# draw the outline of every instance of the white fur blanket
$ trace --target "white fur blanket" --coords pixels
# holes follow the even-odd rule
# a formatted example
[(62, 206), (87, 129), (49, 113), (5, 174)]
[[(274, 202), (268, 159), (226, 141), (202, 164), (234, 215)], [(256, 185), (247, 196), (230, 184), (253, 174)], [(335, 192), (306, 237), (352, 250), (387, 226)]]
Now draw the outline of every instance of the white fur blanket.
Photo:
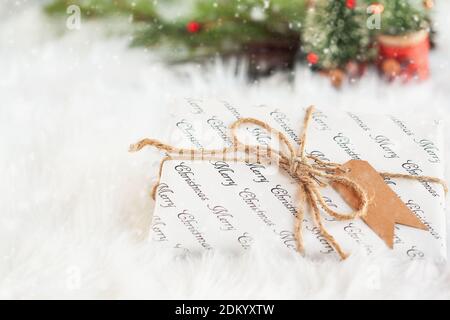
[(310, 261), (301, 257), (283, 258), (257, 250), (239, 258), (218, 254), (199, 258), (175, 259), (167, 252), (158, 250), (145, 240), (153, 205), (148, 194), (159, 155), (150, 152), (138, 156), (127, 152), (128, 145), (143, 137), (159, 137), (165, 131), (166, 103), (172, 96), (221, 96), (239, 103), (252, 104), (263, 102), (288, 108), (314, 104), (322, 108), (340, 108), (365, 112), (426, 113), (446, 121), (450, 120), (450, 21), (447, 17), (450, 7), (448, 1), (439, 1), (438, 8), (439, 47), (431, 55), (433, 77), (426, 83), (406, 86), (383, 83), (373, 70), (359, 83), (336, 92), (323, 77), (311, 74), (300, 65), (292, 82), (286, 81), (285, 76), (275, 76), (250, 86), (241, 75), (234, 75), (233, 67), (216, 63), (205, 71), (192, 64), (173, 70), (160, 63), (154, 55), (142, 49), (128, 49), (128, 37), (107, 37), (104, 24), (82, 22), (82, 30), (58, 33), (64, 26), (47, 19), (31, 1), (5, 1), (0, 6), (0, 298), (259, 298), (450, 298), (450, 267), (424, 262), (406, 263), (384, 256), (370, 258), (354, 255), (344, 262), (330, 261)]

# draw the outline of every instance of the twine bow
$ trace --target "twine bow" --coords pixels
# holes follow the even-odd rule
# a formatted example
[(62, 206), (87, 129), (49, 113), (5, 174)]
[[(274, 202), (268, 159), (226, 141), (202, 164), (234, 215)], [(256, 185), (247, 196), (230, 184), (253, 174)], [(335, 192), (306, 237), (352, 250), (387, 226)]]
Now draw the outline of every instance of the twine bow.
[[(324, 227), (319, 206), (328, 214), (339, 221), (350, 220), (364, 217), (367, 213), (370, 200), (366, 191), (356, 182), (342, 175), (346, 170), (341, 164), (324, 161), (312, 155), (306, 154), (305, 147), (308, 127), (315, 107), (311, 106), (306, 110), (298, 148), (296, 149), (286, 136), (266, 123), (252, 118), (243, 118), (236, 121), (230, 126), (233, 143), (231, 147), (215, 150), (203, 150), (179, 148), (166, 144), (154, 139), (145, 139), (135, 144), (130, 146), (130, 152), (140, 151), (144, 146), (151, 146), (167, 153), (160, 163), (158, 179), (152, 190), (152, 196), (154, 200), (161, 177), (164, 163), (169, 160), (231, 160), (237, 162), (249, 162), (249, 156), (255, 156), (257, 164), (267, 159), (271, 163), (275, 159), (277, 165), (288, 173), (298, 184), (298, 205), (296, 209), (294, 233), (298, 253), (304, 253), (304, 247), (302, 231), (303, 222), (306, 209), (304, 204), (311, 209), (313, 221), (322, 235), (343, 260), (348, 256), (330, 233)], [(359, 201), (359, 206), (353, 211), (346, 213), (339, 213), (330, 208), (319, 189), (334, 183), (342, 184), (352, 190)], [(238, 138), (237, 131), (244, 124), (255, 125), (264, 129), (273, 136), (277, 136), (280, 143), (280, 148), (264, 147), (242, 143)], [(400, 178), (439, 183), (444, 187), (446, 194), (447, 190), (445, 182), (437, 178), (425, 176), (414, 176), (381, 172), (382, 177)], [(227, 159), (228, 154), (233, 154), (232, 159)], [(237, 156), (244, 153), (245, 157)]]

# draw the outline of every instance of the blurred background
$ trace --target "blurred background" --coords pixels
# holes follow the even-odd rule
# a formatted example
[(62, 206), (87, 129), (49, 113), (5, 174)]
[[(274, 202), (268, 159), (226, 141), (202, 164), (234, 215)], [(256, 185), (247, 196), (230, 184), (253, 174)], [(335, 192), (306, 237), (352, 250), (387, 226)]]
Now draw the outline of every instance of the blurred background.
[[(356, 83), (368, 74), (378, 74), (381, 83), (405, 83), (427, 81), (430, 75), (430, 51), (448, 48), (448, 38), (439, 20), (445, 23), (446, 3), (437, 4), (435, 0), (341, 0), (337, 1), (319, 0), (99, 0), (5, 0), (1, 6), (3, 48), (14, 47), (20, 43), (54, 35), (60, 39), (85, 35), (87, 46), (89, 37), (98, 37), (99, 41), (125, 40), (128, 47), (135, 52), (144, 52), (155, 61), (163, 63), (169, 68), (190, 64), (200, 67), (220, 61), (235, 69), (236, 75), (241, 71), (250, 82), (279, 73), (290, 80), (296, 76), (296, 69), (307, 70), (327, 79), (336, 89)], [(22, 21), (25, 14), (31, 15), (34, 10), (34, 20)], [(71, 47), (73, 54), (78, 48)]]
[[(204, 62), (214, 57), (225, 59), (235, 58), (245, 65), (251, 79), (269, 75), (280, 70), (292, 70), (296, 63), (302, 63), (330, 79), (334, 87), (340, 87), (345, 79), (353, 82), (363, 76), (368, 66), (377, 65), (382, 77), (392, 80), (399, 78), (406, 80), (413, 78), (422, 80), (427, 78), (429, 73), (428, 55), (429, 47), (435, 45), (436, 28), (433, 18), (434, 0), (396, 0), (392, 1), (356, 0), (206, 0), (50, 0), (43, 5), (43, 10), (50, 16), (61, 16), (66, 18), (66, 29), (79, 30), (84, 19), (112, 19), (126, 21), (127, 25), (123, 30), (130, 38), (130, 46), (160, 49), (167, 62), (180, 63), (189, 61)], [(108, 21), (110, 26), (115, 22)]]

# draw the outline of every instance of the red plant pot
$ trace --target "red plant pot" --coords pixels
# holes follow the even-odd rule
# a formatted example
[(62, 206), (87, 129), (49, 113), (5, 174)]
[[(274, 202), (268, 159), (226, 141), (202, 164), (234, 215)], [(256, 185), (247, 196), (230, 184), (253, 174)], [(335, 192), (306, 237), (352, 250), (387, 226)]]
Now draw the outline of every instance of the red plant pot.
[(429, 54), (430, 46), (429, 35), (427, 31), (423, 30), (420, 31), (400, 36), (381, 35), (378, 39), (379, 50), (378, 57), (378, 64), (382, 72), (391, 78), (394, 77), (401, 76), (408, 80), (413, 78), (417, 78), (421, 80), (427, 79), (429, 75)]

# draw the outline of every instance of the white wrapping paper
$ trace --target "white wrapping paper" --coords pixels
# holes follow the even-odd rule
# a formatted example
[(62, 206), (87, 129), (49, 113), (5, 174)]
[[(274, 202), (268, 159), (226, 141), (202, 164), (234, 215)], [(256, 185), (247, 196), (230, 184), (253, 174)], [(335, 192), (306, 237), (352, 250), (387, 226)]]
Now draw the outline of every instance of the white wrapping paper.
[[(190, 252), (200, 252), (206, 250), (244, 251), (256, 245), (278, 250), (296, 251), (293, 232), (297, 184), (275, 166), (217, 161), (194, 161), (174, 160), (165, 162), (161, 182), (158, 188), (150, 239), (170, 248), (180, 248)], [(341, 112), (323, 112), (316, 109), (309, 127), (305, 152), (333, 162), (343, 163), (351, 159), (365, 159), (379, 171), (417, 175), (428, 175), (442, 178), (444, 174), (443, 143), (442, 126), (438, 121), (434, 121)], [(262, 106), (243, 108), (224, 101), (206, 101), (191, 99), (183, 99), (178, 102), (174, 111), (169, 143), (180, 147), (195, 148), (220, 148), (231, 144), (228, 126), (240, 117), (252, 117), (265, 121), (283, 133), (296, 144), (305, 112), (302, 108), (287, 110), (269, 106)], [(392, 178), (387, 183), (420, 220), (428, 226), (428, 232), (397, 224), (393, 254), (410, 259), (446, 260), (445, 196), (441, 185)], [(323, 212), (326, 227), (347, 253), (360, 252), (370, 255), (381, 250), (389, 250), (383, 241), (361, 220), (338, 222)], [(304, 238), (307, 255), (312, 257), (337, 256), (312, 222), (307, 213), (304, 220)], [(248, 142), (273, 145), (273, 139), (263, 130), (253, 127), (247, 127), (239, 133), (249, 138)], [(322, 193), (328, 202), (336, 211), (347, 213), (350, 209), (332, 188), (323, 188)]]

